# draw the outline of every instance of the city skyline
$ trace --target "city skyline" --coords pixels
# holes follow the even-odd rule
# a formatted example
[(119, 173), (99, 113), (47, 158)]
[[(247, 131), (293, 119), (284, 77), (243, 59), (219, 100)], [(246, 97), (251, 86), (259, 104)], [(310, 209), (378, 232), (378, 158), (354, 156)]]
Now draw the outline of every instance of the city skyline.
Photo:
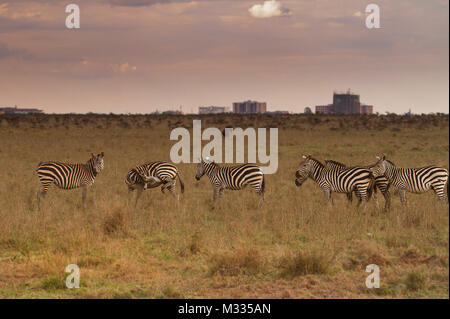
[(17, 0), (0, 2), (0, 106), (17, 106), (41, 108), (47, 113), (148, 113), (183, 108), (183, 112), (188, 113), (202, 105), (221, 105), (230, 107), (234, 101), (254, 100), (267, 102), (268, 110), (284, 109), (294, 113), (302, 113), (305, 107), (328, 104), (334, 91), (354, 90), (372, 104), (378, 113), (392, 112), (400, 114), (412, 109), (414, 113), (448, 112), (448, 2), (438, 0), (430, 2), (414, 1), (376, 1), (381, 10), (381, 29), (365, 28), (365, 2), (357, 0), (341, 1), (271, 1), (279, 6), (272, 11), (263, 8), (264, 0), (240, 1), (126, 0), (72, 1), (81, 7), (81, 29), (70, 30), (65, 27), (65, 2), (51, 0)]

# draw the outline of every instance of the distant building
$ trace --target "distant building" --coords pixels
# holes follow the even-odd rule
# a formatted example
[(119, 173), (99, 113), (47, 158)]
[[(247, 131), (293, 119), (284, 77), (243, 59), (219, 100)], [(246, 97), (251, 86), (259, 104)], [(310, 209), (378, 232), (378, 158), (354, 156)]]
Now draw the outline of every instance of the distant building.
[(0, 114), (38, 114), (45, 113), (41, 110), (32, 108), (19, 108), (16, 106), (14, 107), (6, 107), (0, 108)]
[(304, 110), (304, 114), (312, 114), (312, 111), (310, 107), (305, 107)]
[(268, 111), (265, 113), (270, 114), (289, 114), (289, 111), (286, 111), (278, 110), (276, 111)]
[(363, 104), (361, 106), (361, 114), (373, 114), (373, 105), (369, 105)]
[(236, 113), (266, 113), (267, 111), (267, 104), (264, 102), (260, 102), (248, 100), (249, 101), (241, 102), (237, 102), (233, 103), (233, 112)]
[(224, 113), (229, 111), (229, 108), (225, 107), (217, 106), (200, 106), (199, 109), (199, 114), (215, 114)]
[(360, 114), (361, 112), (360, 107), (361, 109), (360, 97), (359, 95), (353, 94), (349, 91), (345, 93), (334, 93), (333, 96), (334, 114)]
[(349, 89), (346, 93), (340, 93), (334, 92), (333, 97), (333, 104), (323, 105), (319, 105), (315, 107), (315, 112), (325, 114), (373, 114), (373, 105), (362, 104), (360, 101), (360, 95), (351, 93)]
[(319, 105), (315, 106), (315, 113), (318, 114), (334, 114), (334, 106), (333, 104), (330, 104), (326, 105)]
[(169, 111), (164, 111), (160, 114), (167, 115), (182, 115), (183, 113), (182, 111), (178, 110), (167, 110)]

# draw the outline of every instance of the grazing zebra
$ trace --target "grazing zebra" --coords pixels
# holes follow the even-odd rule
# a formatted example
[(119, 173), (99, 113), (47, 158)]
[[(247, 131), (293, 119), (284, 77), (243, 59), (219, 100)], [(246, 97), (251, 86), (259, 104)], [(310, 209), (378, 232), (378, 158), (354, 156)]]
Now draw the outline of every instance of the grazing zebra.
[(215, 201), (218, 197), (222, 197), (224, 189), (235, 190), (240, 190), (244, 188), (249, 184), (257, 194), (260, 195), (260, 205), (264, 198), (265, 182), (264, 175), (259, 166), (252, 164), (244, 164), (236, 166), (226, 167), (221, 167), (217, 164), (206, 159), (206, 161), (202, 159), (200, 163), (197, 166), (196, 180), (200, 180), (202, 176), (206, 174), (208, 176), (213, 187), (213, 200)]
[(180, 177), (180, 175), (176, 166), (167, 162), (161, 161), (157, 161), (137, 166), (129, 171), (126, 176), (125, 182), (128, 187), (129, 193), (136, 189), (137, 191), (135, 207), (143, 191), (149, 188), (154, 188), (162, 185), (161, 190), (163, 194), (165, 189), (169, 190), (173, 196), (179, 200), (179, 196), (175, 188), (177, 176), (180, 182), (181, 193), (184, 193), (184, 185)]
[(363, 200), (366, 208), (366, 203), (370, 194), (370, 190), (373, 186), (373, 176), (371, 172), (368, 168), (361, 167), (343, 168), (339, 170), (334, 169), (334, 170), (327, 169), (322, 163), (315, 159), (311, 155), (303, 156), (304, 160), (300, 164), (296, 174), (295, 184), (299, 187), (309, 178), (315, 181), (324, 192), (327, 199), (332, 203), (331, 192), (344, 193), (352, 193), (354, 190), (359, 200), (358, 204), (358, 208)]
[[(385, 176), (389, 182), (389, 183), (398, 188), (400, 197), (402, 203), (406, 205), (406, 191), (413, 193), (423, 193), (428, 191), (431, 189), (435, 192), (440, 200), (445, 200), (448, 196), (448, 172), (445, 168), (432, 165), (420, 168), (397, 168), (393, 162), (386, 160), (385, 156), (377, 157), (378, 162), (370, 168), (375, 177), (380, 176)], [(447, 194), (446, 196), (444, 190), (447, 185)]]
[(104, 153), (102, 152), (97, 155), (91, 154), (91, 158), (84, 164), (70, 164), (58, 162), (40, 162), (36, 171), (41, 183), (42, 188), (37, 193), (38, 209), (40, 205), (40, 196), (45, 197), (46, 194), (51, 184), (53, 183), (58, 187), (65, 190), (83, 187), (82, 196), (83, 207), (86, 199), (87, 188), (93, 184), (98, 173), (104, 169)]
[[(377, 204), (377, 208), (378, 207), (378, 203), (375, 196), (376, 188), (378, 188), (381, 192), (385, 199), (385, 210), (389, 210), (390, 206), (390, 194), (389, 189), (390, 185), (388, 180), (387, 179), (384, 175), (380, 175), (382, 176), (375, 177), (373, 191), (372, 196), (375, 200)], [(325, 160), (325, 167), (328, 169), (339, 169), (346, 168), (348, 167), (344, 164), (336, 161), (330, 160)], [(347, 197), (351, 202), (352, 200), (352, 193), (347, 193)], [(368, 169), (371, 166), (367, 166)]]

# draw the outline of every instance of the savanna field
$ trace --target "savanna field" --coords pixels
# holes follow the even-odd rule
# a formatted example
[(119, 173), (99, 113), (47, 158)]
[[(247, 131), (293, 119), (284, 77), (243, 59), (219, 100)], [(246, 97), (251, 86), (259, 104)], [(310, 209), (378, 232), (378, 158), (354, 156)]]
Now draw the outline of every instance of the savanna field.
[[(332, 159), (351, 165), (367, 165), (376, 162), (375, 156), (383, 153), (399, 167), (417, 167), (433, 164), (449, 168), (449, 115), (400, 116), (230, 115), (192, 116), (129, 116), (88, 114), (84, 115), (0, 115), (0, 298), (449, 298), (449, 205), (438, 201), (433, 192), (418, 195), (407, 193), (408, 207), (402, 207), (398, 195), (392, 190), (392, 210), (383, 212), (384, 197), (378, 192), (379, 209), (371, 199), (365, 212), (356, 209), (356, 199), (350, 207), (344, 194), (333, 194), (334, 206), (328, 204), (320, 188), (310, 179), (299, 188), (294, 185), (294, 175), (303, 154), (311, 154), (319, 160)], [(202, 119), (202, 129), (209, 127), (279, 127), (279, 165), (277, 174), (266, 176), (265, 204), (258, 209), (258, 197), (248, 188), (242, 191), (226, 191), (214, 210), (210, 210), (212, 199), (212, 188), (206, 176), (199, 181), (195, 180), (196, 164), (177, 164), (186, 188), (178, 204), (168, 191), (165, 195), (157, 188), (144, 191), (137, 208), (133, 208), (135, 192), (129, 195), (124, 180), (127, 171), (135, 165), (158, 160), (170, 161), (169, 151), (176, 142), (169, 139), (170, 131), (178, 126), (192, 129), (192, 119)], [(38, 211), (36, 193), (40, 186), (35, 170), (39, 162), (53, 160), (72, 163), (85, 163), (92, 154), (104, 151), (105, 167), (88, 191), (86, 209), (81, 206), (81, 189), (65, 191), (52, 187)], [(76, 263), (81, 269), (81, 288), (67, 290), (65, 267)], [(377, 264), (380, 268), (381, 288), (369, 289), (365, 286), (367, 264)]]

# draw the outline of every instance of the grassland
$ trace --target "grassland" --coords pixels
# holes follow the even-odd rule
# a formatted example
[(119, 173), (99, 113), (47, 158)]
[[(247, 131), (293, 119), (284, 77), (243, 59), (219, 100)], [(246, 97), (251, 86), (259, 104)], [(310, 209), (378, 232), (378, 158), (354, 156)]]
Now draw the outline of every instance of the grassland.
[[(334, 194), (335, 206), (328, 206), (320, 189), (310, 180), (298, 189), (294, 183), (294, 174), (302, 154), (312, 154), (319, 159), (333, 159), (353, 165), (374, 163), (376, 154), (384, 153), (400, 167), (410, 167), (435, 164), (448, 168), (449, 144), (449, 116), (443, 115), (406, 117), (394, 116), (255, 116), (125, 116), (88, 114), (84, 115), (58, 115), (0, 116), (0, 298), (449, 298), (449, 209), (447, 204), (437, 202), (433, 193), (418, 195), (408, 194), (409, 206), (402, 207), (397, 195), (393, 195), (392, 210), (386, 214), (371, 201), (365, 214), (347, 205), (345, 195)], [(133, 165), (156, 160), (169, 160), (169, 151), (174, 142), (169, 140), (170, 129), (180, 126), (191, 128), (194, 117), (202, 119), (202, 127), (279, 127), (279, 168), (277, 173), (266, 177), (265, 205), (259, 210), (257, 196), (249, 189), (239, 192), (226, 192), (214, 211), (210, 211), (212, 189), (207, 178), (195, 182), (195, 164), (179, 164), (186, 190), (178, 204), (168, 195), (156, 189), (145, 191), (136, 210), (133, 206), (133, 195), (129, 196), (124, 181), (125, 174)], [(89, 191), (86, 210), (81, 207), (81, 190), (65, 191), (51, 188), (40, 212), (36, 206), (36, 192), (40, 184), (34, 170), (40, 161), (49, 160), (86, 162), (91, 152), (105, 151), (105, 168)], [(81, 268), (81, 289), (65, 289), (65, 266), (74, 263)], [(381, 286), (378, 290), (365, 288), (365, 267), (372, 262), (380, 266)], [(385, 201), (379, 194), (380, 207)]]

